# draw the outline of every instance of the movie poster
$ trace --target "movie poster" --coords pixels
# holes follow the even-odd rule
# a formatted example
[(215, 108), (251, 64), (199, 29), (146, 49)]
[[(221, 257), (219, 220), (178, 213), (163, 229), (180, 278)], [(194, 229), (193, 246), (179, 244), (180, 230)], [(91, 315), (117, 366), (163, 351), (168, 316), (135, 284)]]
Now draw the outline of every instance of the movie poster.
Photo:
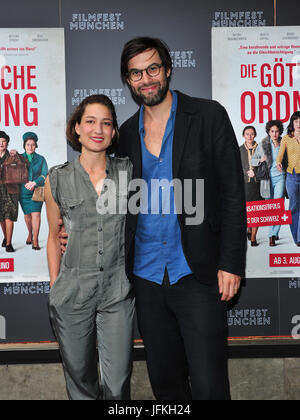
[(49, 168), (67, 161), (67, 152), (65, 136), (66, 115), (64, 29), (38, 29), (0, 29), (0, 165), (1, 170), (0, 175), (0, 283), (14, 283), (19, 287), (30, 282), (45, 282), (49, 280), (46, 252), (48, 228), (45, 205), (42, 201), (37, 201), (35, 196), (40, 194)]
[(212, 28), (213, 99), (217, 100), (226, 108), (232, 122), (240, 147), (247, 201), (248, 246), (246, 276), (250, 278), (283, 277), (300, 277), (300, 271), (300, 151), (300, 144), (292, 135), (287, 139), (287, 130), (292, 114), (300, 109), (300, 27), (229, 28)]

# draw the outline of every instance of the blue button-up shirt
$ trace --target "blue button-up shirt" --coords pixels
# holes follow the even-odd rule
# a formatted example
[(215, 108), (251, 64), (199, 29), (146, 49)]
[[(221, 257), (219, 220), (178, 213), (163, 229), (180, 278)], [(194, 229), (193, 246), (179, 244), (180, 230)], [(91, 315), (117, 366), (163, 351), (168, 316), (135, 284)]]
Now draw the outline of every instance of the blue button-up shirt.
[(170, 284), (174, 284), (183, 277), (192, 273), (184, 255), (181, 239), (181, 232), (174, 202), (174, 188), (169, 186), (173, 178), (172, 167), (172, 151), (177, 105), (177, 94), (172, 91), (173, 98), (171, 111), (164, 134), (160, 156), (156, 157), (147, 150), (144, 140), (145, 135), (144, 124), (144, 106), (140, 110), (139, 129), (142, 152), (142, 159), (144, 188), (142, 188), (141, 211), (138, 217), (135, 244), (135, 252), (134, 275), (159, 284), (162, 284), (166, 267), (169, 275)]

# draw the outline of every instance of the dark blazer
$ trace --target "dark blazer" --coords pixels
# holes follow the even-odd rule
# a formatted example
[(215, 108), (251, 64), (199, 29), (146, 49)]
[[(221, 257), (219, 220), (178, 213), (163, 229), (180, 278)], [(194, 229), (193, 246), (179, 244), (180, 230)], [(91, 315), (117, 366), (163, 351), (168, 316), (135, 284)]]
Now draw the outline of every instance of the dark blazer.
[[(227, 272), (243, 276), (245, 268), (246, 242), (246, 211), (243, 175), (239, 149), (231, 123), (225, 110), (221, 105), (214, 101), (193, 98), (178, 92), (178, 103), (173, 144), (173, 179), (180, 179), (182, 183), (186, 179), (193, 179), (193, 197), (195, 197), (196, 189), (195, 179), (204, 179), (205, 190), (204, 219), (200, 225), (187, 225), (184, 221), (192, 216), (186, 213), (183, 205), (183, 213), (178, 215), (182, 236), (183, 249), (188, 263), (195, 276), (203, 283), (210, 284), (215, 284), (217, 277), (217, 271), (221, 269)], [(139, 111), (120, 127), (120, 141), (116, 155), (122, 157), (128, 156), (133, 164), (133, 178), (142, 178), (142, 159), (139, 132)], [(138, 215), (127, 214), (125, 247), (126, 253), (126, 275), (131, 279), (133, 274), (134, 240), (137, 224)], [(182, 194), (184, 196), (184, 187)]]

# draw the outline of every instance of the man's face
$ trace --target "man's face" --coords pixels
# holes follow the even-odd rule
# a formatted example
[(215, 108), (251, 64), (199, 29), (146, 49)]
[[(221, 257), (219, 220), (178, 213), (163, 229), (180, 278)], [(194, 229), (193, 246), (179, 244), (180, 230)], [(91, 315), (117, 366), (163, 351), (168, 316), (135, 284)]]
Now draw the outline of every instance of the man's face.
[[(127, 81), (131, 90), (134, 100), (139, 104), (143, 104), (149, 106), (154, 106), (160, 104), (165, 98), (169, 89), (169, 83), (170, 69), (166, 72), (164, 67), (161, 67), (159, 74), (153, 77), (148, 75), (146, 71), (142, 71), (142, 78), (138, 81), (133, 81), (128, 78)], [(133, 70), (137, 71), (146, 69), (153, 64), (162, 64), (161, 59), (158, 53), (155, 49), (149, 49), (129, 60), (128, 65), (128, 73)]]

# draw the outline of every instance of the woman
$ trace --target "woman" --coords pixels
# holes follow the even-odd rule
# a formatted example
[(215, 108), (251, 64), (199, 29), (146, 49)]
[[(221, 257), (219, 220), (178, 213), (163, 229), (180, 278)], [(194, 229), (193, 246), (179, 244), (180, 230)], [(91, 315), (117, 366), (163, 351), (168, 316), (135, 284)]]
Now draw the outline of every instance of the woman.
[[(266, 127), (265, 127), (267, 135), (258, 146), (255, 151), (252, 158), (252, 166), (257, 167), (265, 161), (267, 165), (268, 179), (260, 180), (260, 192), (262, 197), (266, 199), (274, 199), (283, 198), (285, 194), (286, 169), (287, 165), (286, 158), (284, 158), (283, 165), (284, 169), (278, 172), (276, 160), (279, 152), (281, 140), (281, 135), (283, 132), (283, 125), (281, 121), (277, 120), (272, 120), (267, 122)], [(270, 226), (269, 231), (269, 246), (276, 246), (276, 239), (277, 241), (281, 225)]]
[[(255, 127), (251, 126), (246, 126), (243, 131), (243, 136), (245, 140), (244, 144), (240, 148), (241, 158), (244, 175), (245, 189), (246, 197), (246, 201), (254, 201), (261, 200), (260, 189), (260, 182), (256, 180), (255, 173), (252, 163), (252, 158), (254, 154), (258, 144), (254, 141), (257, 134)], [(258, 246), (256, 239), (258, 227), (248, 228), (248, 238), (251, 242), (252, 247)]]
[[(85, 99), (75, 111), (68, 124), (67, 131), (68, 139), (75, 150), (81, 151), (81, 156), (74, 161), (51, 169), (46, 182), (45, 195), (49, 225), (48, 258), (51, 290), (49, 300), (50, 315), (60, 346), (68, 392), (70, 399), (130, 399), (130, 383), (134, 309), (134, 299), (132, 295), (130, 283), (125, 275), (125, 214), (120, 214), (119, 207), (115, 213), (101, 211), (101, 205), (112, 199), (119, 201), (120, 196), (127, 197), (127, 190), (122, 194), (119, 185), (119, 172), (131, 179), (132, 166), (128, 159), (111, 158), (109, 155), (113, 150), (119, 135), (115, 111), (111, 100), (103, 95), (94, 95)], [(66, 252), (61, 259), (58, 220), (63, 216), (69, 238)], [(96, 341), (98, 346), (101, 377), (101, 385), (99, 385), (96, 352)]]
[[(14, 222), (16, 222), (18, 217), (18, 205), (19, 189), (18, 185), (12, 184), (7, 185), (1, 184), (1, 178), (0, 181), (0, 222), (4, 237), (2, 244), (2, 247), (6, 248), (6, 252), (16, 252), (12, 245), (12, 239), (14, 226)], [(0, 166), (1, 170), (5, 161), (10, 155), (7, 149), (10, 139), (8, 135), (4, 131), (0, 131)]]
[(22, 156), (26, 158), (30, 162), (29, 171), (29, 182), (21, 186), (20, 195), (20, 202), (24, 215), (25, 222), (28, 230), (28, 236), (26, 242), (27, 245), (32, 245), (32, 250), (40, 250), (38, 238), (40, 229), (41, 219), (42, 202), (33, 201), (32, 198), (35, 188), (44, 186), (45, 181), (48, 171), (47, 163), (44, 157), (36, 153), (36, 149), (38, 148), (38, 138), (36, 134), (31, 132), (28, 132), (23, 135), (23, 147), (25, 151)]
[(300, 111), (296, 111), (291, 117), (287, 130), (288, 134), (282, 138), (279, 152), (277, 158), (277, 167), (279, 171), (283, 171), (283, 160), (285, 152), (287, 152), (288, 162), (286, 182), (286, 187), (289, 198), (289, 208), (292, 214), (292, 223), (290, 226), (291, 231), (295, 244), (300, 248)]

